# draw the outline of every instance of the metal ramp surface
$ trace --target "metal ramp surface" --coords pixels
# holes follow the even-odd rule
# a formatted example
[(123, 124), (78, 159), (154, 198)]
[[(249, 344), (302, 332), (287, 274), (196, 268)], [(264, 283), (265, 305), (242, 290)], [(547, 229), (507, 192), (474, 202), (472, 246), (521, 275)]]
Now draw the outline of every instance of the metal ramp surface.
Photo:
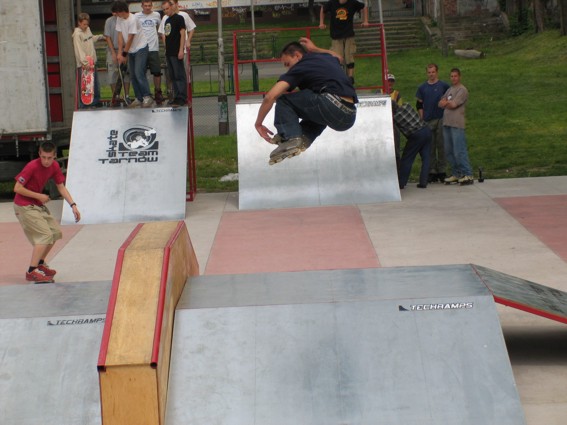
[[(88, 110), (74, 112), (66, 185), (79, 207), (82, 217), (81, 224), (128, 222), (135, 221), (182, 220), (185, 216), (187, 173), (187, 142), (188, 108), (167, 108), (139, 109)], [(63, 208), (62, 224), (74, 224), (73, 212), (68, 208)]]
[(455, 266), (344, 270), (223, 276), (204, 276), (193, 279), (186, 288), (176, 311), (166, 423), (172, 425), (213, 423), (218, 425), (281, 424), (340, 424), (435, 425), (446, 424), (475, 425), (482, 424), (519, 425), (525, 422), (492, 295), (470, 264)]
[[(361, 96), (355, 125), (347, 132), (338, 132), (327, 128), (308, 150), (296, 157), (272, 166), (268, 165), (269, 154), (276, 147), (265, 142), (256, 132), (254, 124), (261, 100), (236, 103), (239, 175), (239, 206), (240, 210), (328, 205), (345, 205), (397, 201), (401, 200), (396, 170), (391, 109), (391, 101), (389, 96), (367, 96)], [(265, 125), (275, 131), (273, 124), (274, 107), (265, 120)]]
[(0, 423), (8, 425), (101, 425), (98, 377), (96, 364), (105, 318), (111, 282), (88, 282), (90, 283), (17, 286), (0, 287), (0, 418)]
[[(567, 323), (567, 293), (472, 264), (462, 265), (205, 276), (190, 279), (176, 309), (165, 425), (209, 424), (371, 424), (404, 425), (408, 424), (521, 425), (525, 423), (494, 301)], [(97, 362), (111, 282), (86, 282), (82, 283), (0, 287), (0, 422), (12, 425), (101, 425), (101, 409)]]

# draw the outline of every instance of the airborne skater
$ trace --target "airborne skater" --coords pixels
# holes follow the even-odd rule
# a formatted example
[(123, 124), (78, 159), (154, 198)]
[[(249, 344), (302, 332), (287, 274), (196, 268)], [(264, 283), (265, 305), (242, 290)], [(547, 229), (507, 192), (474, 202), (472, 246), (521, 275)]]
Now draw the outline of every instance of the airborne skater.
[[(289, 42), (281, 51), (281, 62), (288, 70), (266, 94), (260, 107), (255, 124), (255, 128), (262, 138), (270, 143), (279, 145), (271, 152), (269, 163), (271, 165), (300, 154), (308, 148), (327, 126), (337, 131), (345, 131), (352, 127), (356, 118), (356, 105), (358, 101), (354, 87), (340, 66), (340, 57), (329, 50), (319, 48), (309, 39), (301, 37), (300, 42)], [(262, 123), (274, 104), (276, 105), (274, 123), (277, 130), (276, 135)], [(300, 90), (291, 92), (296, 88)]]

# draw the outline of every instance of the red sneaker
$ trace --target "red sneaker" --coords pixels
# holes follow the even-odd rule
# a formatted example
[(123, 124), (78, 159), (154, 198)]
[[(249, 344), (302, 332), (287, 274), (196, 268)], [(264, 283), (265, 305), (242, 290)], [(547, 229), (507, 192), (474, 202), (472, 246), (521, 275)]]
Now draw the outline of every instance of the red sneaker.
[(57, 272), (53, 269), (52, 269), (45, 263), (38, 266), (37, 269), (43, 272), (46, 276), (50, 277), (54, 276)]
[(26, 272), (26, 280), (29, 281), (40, 284), (47, 283), (51, 283), (53, 282), (53, 278), (49, 276), (46, 276), (44, 272), (37, 268), (30, 272)]

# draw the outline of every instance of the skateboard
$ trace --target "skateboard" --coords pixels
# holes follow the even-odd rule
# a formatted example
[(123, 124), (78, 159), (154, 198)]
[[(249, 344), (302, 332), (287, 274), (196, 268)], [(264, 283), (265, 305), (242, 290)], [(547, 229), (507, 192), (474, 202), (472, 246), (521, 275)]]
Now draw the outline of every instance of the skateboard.
[(86, 56), (88, 64), (87, 66), (82, 68), (81, 85), (81, 102), (85, 105), (91, 105), (94, 99), (94, 59), (90, 56)]
[(125, 71), (126, 73), (127, 68), (126, 64), (120, 64), (118, 69), (118, 73), (119, 77), (116, 82), (116, 83), (112, 98), (112, 104), (115, 105), (120, 101), (122, 100), (127, 104), (125, 95), (124, 98), (120, 98), (120, 94), (124, 85), (123, 74)]

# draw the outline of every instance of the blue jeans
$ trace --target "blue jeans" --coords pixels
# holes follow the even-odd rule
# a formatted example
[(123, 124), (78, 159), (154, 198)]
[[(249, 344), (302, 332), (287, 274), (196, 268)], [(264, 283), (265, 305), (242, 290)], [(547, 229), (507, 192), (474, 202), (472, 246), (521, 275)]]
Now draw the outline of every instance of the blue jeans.
[(180, 60), (174, 56), (167, 56), (166, 58), (169, 75), (170, 79), (172, 83), (173, 92), (175, 101), (178, 101), (183, 104), (187, 103), (187, 79), (185, 67), (184, 60)]
[(308, 89), (298, 91), (286, 94), (279, 97), (276, 102), (274, 124), (279, 135), (284, 139), (290, 139), (296, 137), (306, 136), (310, 141), (314, 141), (323, 131), (327, 126), (337, 131), (345, 131), (352, 127), (356, 118), (356, 108), (350, 113), (346, 113), (340, 108), (336, 106), (327, 98)]
[(430, 167), (430, 174), (446, 173), (446, 155), (444, 151), (443, 123), (443, 119), (434, 119), (427, 121), (427, 123), (432, 132), (431, 156)]
[(401, 188), (405, 187), (408, 181), (414, 161), (418, 153), (419, 153), (422, 162), (419, 180), (419, 184), (422, 186), (427, 186), (430, 163), (432, 137), (432, 133), (429, 127), (426, 126), (407, 137), (407, 141), (400, 161), (399, 180), (399, 187)]
[(459, 178), (465, 176), (472, 176), (472, 169), (469, 161), (465, 131), (463, 128), (444, 126), (443, 129), (444, 143), (446, 159), (451, 167), (452, 175)]
[(93, 101), (91, 105), (86, 105), (82, 103), (81, 96), (81, 87), (82, 71), (82, 67), (77, 68), (77, 81), (78, 85), (77, 89), (78, 99), (78, 108), (81, 109), (87, 108), (96, 105), (100, 103), (100, 87), (99, 82), (98, 73), (95, 65), (94, 78), (94, 94)]
[(129, 70), (131, 83), (136, 97), (139, 101), (142, 101), (144, 97), (151, 95), (149, 84), (146, 77), (146, 71), (149, 48), (147, 46), (134, 53), (128, 53), (128, 68)]

